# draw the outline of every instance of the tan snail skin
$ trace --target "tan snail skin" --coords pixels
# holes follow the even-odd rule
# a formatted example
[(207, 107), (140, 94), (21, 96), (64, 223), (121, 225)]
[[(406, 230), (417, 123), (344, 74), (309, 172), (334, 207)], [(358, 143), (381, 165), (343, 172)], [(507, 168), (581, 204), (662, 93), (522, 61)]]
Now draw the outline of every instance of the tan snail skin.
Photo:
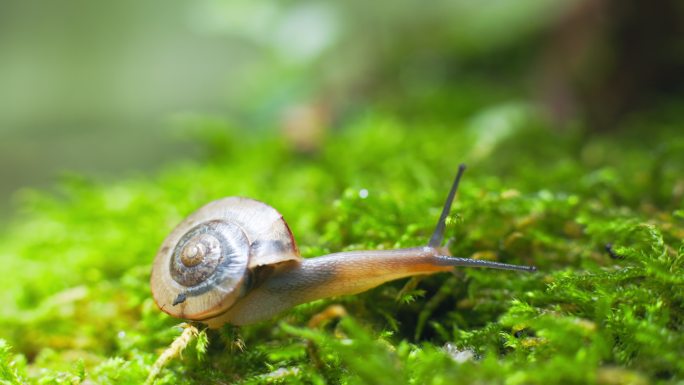
[(192, 214), (172, 231), (163, 243), (155, 260), (151, 277), (151, 285), (154, 298), (160, 309), (175, 317), (203, 322), (212, 327), (219, 327), (224, 324), (245, 325), (268, 319), (296, 305), (323, 298), (360, 293), (389, 281), (410, 276), (452, 271), (454, 266), (469, 266), (535, 272), (535, 267), (452, 257), (446, 247), (441, 247), (446, 219), (465, 167), (461, 165), (446, 202), (434, 233), (427, 246), (390, 250), (340, 252), (314, 258), (301, 258), (289, 228), (278, 212), (266, 204), (251, 199), (232, 197), (211, 202)]

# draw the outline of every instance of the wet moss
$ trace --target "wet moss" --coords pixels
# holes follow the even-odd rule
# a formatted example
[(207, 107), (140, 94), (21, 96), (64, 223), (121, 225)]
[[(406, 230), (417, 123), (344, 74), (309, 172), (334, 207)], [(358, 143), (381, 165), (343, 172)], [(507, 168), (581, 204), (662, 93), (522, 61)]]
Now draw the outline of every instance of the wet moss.
[[(112, 183), (72, 176), (61, 180), (58, 192), (24, 191), (21, 196), (22, 212), (1, 235), (0, 258), (5, 274), (0, 283), (0, 380), (4, 383), (142, 383), (158, 356), (181, 332), (178, 323), (156, 309), (148, 289), (151, 260), (164, 237), (180, 219), (207, 201), (230, 195), (250, 196), (275, 206), (289, 222), (304, 256), (311, 257), (333, 251), (425, 245), (459, 161), (470, 163), (446, 230), (454, 255), (536, 265), (540, 271), (534, 274), (468, 269), (424, 278), (403, 290), (406, 280), (386, 284), (361, 295), (312, 302), (258, 325), (208, 332), (208, 346), (193, 343), (160, 374), (157, 384), (242, 383), (413, 383), (418, 384), (475, 383), (527, 384), (572, 383), (624, 384), (679, 383), (684, 377), (684, 234), (682, 141), (672, 123), (649, 128), (642, 122), (612, 135), (555, 131), (533, 121), (516, 118), (507, 131), (486, 134), (471, 128), (401, 122), (378, 115), (363, 118), (329, 134), (317, 152), (299, 153), (276, 135), (260, 137), (199, 127), (195, 138), (207, 147), (205, 159), (174, 163), (152, 176), (134, 176)], [(315, 328), (306, 327), (309, 320), (332, 304), (341, 304), (348, 315)], [(510, 108), (488, 112), (510, 114)]]

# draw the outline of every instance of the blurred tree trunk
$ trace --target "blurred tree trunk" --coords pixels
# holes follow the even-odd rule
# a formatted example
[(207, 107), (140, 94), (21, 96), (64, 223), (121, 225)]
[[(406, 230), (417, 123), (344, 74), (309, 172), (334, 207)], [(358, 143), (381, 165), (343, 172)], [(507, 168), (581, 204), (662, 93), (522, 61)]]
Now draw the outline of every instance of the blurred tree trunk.
[(564, 15), (550, 32), (548, 43), (541, 56), (538, 72), (538, 94), (553, 121), (561, 126), (574, 118), (584, 119), (592, 130), (609, 130), (615, 128), (631, 111), (646, 108), (662, 96), (681, 95), (684, 87), (684, 6), (676, 0), (663, 0), (652, 2), (636, 0), (580, 0)]

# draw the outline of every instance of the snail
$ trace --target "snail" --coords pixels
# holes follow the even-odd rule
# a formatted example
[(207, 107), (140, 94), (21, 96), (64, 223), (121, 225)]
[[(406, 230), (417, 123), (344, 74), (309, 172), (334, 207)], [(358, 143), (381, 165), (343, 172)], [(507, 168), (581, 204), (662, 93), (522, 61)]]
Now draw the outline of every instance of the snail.
[(450, 271), (456, 266), (469, 266), (535, 272), (535, 267), (463, 258), (452, 257), (447, 247), (442, 246), (446, 219), (466, 165), (461, 165), (454, 181), (431, 239), (426, 246), (388, 250), (353, 251), (335, 253), (315, 258), (302, 258), (287, 223), (275, 209), (260, 201), (241, 197), (229, 197), (210, 202), (190, 215), (171, 232), (163, 242), (155, 258), (151, 275), (151, 286), (154, 299), (160, 309), (174, 317), (202, 322), (213, 328), (229, 323), (235, 325), (245, 325), (268, 319), (283, 311), (302, 303), (329, 297), (360, 293), (389, 281), (410, 276)]

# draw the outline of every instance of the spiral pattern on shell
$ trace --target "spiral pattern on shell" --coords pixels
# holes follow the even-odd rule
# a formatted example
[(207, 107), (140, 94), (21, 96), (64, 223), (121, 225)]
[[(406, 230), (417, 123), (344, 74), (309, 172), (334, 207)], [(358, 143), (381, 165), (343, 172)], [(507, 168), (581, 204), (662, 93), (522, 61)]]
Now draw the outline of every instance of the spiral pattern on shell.
[(259, 266), (300, 259), (293, 237), (288, 226), (277, 211), (264, 203), (247, 198), (231, 197), (211, 202), (189, 216), (171, 232), (164, 241), (155, 259), (151, 277), (151, 286), (155, 302), (165, 312), (176, 317), (195, 320), (204, 320), (215, 317), (227, 311), (245, 292), (250, 270)]
[(190, 230), (179, 240), (174, 249), (170, 263), (170, 271), (173, 279), (181, 285), (188, 288), (186, 294), (199, 294), (240, 273), (244, 268), (242, 259), (246, 262), (249, 247), (247, 239), (239, 228), (229, 222), (215, 220), (200, 224)]

